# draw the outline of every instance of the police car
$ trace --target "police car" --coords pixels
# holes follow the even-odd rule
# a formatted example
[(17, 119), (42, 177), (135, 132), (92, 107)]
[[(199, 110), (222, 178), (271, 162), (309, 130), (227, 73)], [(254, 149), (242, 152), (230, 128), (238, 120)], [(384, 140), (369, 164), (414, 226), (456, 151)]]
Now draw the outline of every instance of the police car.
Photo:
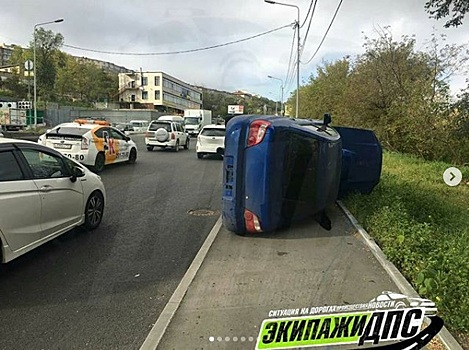
[(77, 119), (72, 122), (60, 124), (39, 137), (38, 143), (53, 148), (66, 156), (92, 168), (94, 171), (99, 172), (103, 170), (105, 165), (121, 162), (126, 162), (131, 164), (135, 163), (137, 156), (137, 147), (134, 141), (129, 137), (117, 129), (111, 126), (109, 122), (102, 120)]

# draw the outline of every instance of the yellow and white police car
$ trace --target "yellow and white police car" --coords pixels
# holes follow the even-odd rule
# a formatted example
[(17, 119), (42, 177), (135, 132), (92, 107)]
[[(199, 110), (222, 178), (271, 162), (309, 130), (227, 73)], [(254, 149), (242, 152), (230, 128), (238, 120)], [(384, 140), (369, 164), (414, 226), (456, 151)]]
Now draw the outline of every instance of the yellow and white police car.
[(109, 122), (102, 120), (77, 119), (72, 122), (60, 124), (39, 137), (38, 143), (53, 148), (66, 156), (92, 168), (95, 172), (99, 172), (103, 170), (105, 165), (120, 162), (127, 162), (133, 164), (137, 158), (137, 147), (135, 143), (131, 138), (115, 128), (111, 126)]

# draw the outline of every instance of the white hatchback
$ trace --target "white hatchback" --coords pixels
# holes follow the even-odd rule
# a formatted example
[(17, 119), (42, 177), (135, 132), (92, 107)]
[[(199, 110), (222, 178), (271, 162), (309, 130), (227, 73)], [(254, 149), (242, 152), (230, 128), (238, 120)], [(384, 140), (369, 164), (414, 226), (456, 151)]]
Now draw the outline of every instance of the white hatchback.
[(97, 228), (102, 220), (105, 204), (105, 189), (100, 177), (92, 172), (82, 165), (64, 156), (60, 153), (48, 147), (33, 142), (6, 138), (0, 138), (0, 261), (6, 263), (72, 229), (81, 225), (90, 230)]
[(196, 150), (198, 159), (202, 159), (206, 154), (213, 154), (224, 155), (225, 125), (206, 125), (199, 134), (197, 138)]

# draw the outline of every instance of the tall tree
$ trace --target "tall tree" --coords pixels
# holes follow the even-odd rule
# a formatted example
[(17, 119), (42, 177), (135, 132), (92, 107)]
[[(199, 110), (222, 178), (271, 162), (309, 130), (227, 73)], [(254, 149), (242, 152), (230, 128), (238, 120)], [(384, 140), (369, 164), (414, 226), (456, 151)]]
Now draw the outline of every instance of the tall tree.
[(53, 93), (57, 71), (57, 59), (59, 54), (59, 50), (63, 44), (64, 39), (61, 33), (55, 33), (50, 30), (46, 30), (41, 27), (34, 32), (35, 39), (31, 44), (31, 48), (34, 49), (34, 44), (36, 49), (36, 63), (37, 65), (36, 70), (37, 78), (36, 76), (37, 87), (40, 95), (47, 99), (53, 98)]
[(451, 14), (452, 18), (445, 23), (444, 27), (456, 27), (462, 25), (462, 21), (465, 15), (465, 13), (469, 11), (469, 0), (428, 0), (425, 4), (425, 8), (428, 13), (434, 18), (439, 19), (447, 17)]

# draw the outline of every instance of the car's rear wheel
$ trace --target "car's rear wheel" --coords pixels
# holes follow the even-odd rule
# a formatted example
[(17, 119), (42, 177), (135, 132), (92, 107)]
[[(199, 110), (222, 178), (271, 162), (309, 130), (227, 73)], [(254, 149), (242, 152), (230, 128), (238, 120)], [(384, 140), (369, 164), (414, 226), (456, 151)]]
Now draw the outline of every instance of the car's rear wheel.
[(136, 162), (137, 158), (137, 152), (135, 148), (132, 148), (129, 155), (128, 163), (130, 164), (134, 164)]
[(147, 150), (149, 151), (153, 151), (154, 147), (153, 145), (147, 145)]
[(187, 149), (185, 150), (189, 149), (190, 143), (190, 139), (189, 135), (186, 139), (186, 142), (184, 146), (184, 149)]
[(197, 157), (198, 159), (202, 159), (204, 155), (203, 153), (199, 152), (197, 152)]
[(85, 211), (85, 221), (84, 225), (87, 230), (93, 230), (97, 228), (100, 224), (102, 220), (104, 209), (104, 198), (101, 192), (95, 190), (90, 196), (86, 204)]
[(93, 165), (93, 170), (96, 172), (101, 172), (104, 170), (105, 162), (105, 157), (104, 153), (100, 152), (101, 153), (98, 153), (96, 157), (94, 167)]
[(179, 150), (179, 140), (177, 140), (176, 143), (174, 150), (176, 152), (180, 151)]

